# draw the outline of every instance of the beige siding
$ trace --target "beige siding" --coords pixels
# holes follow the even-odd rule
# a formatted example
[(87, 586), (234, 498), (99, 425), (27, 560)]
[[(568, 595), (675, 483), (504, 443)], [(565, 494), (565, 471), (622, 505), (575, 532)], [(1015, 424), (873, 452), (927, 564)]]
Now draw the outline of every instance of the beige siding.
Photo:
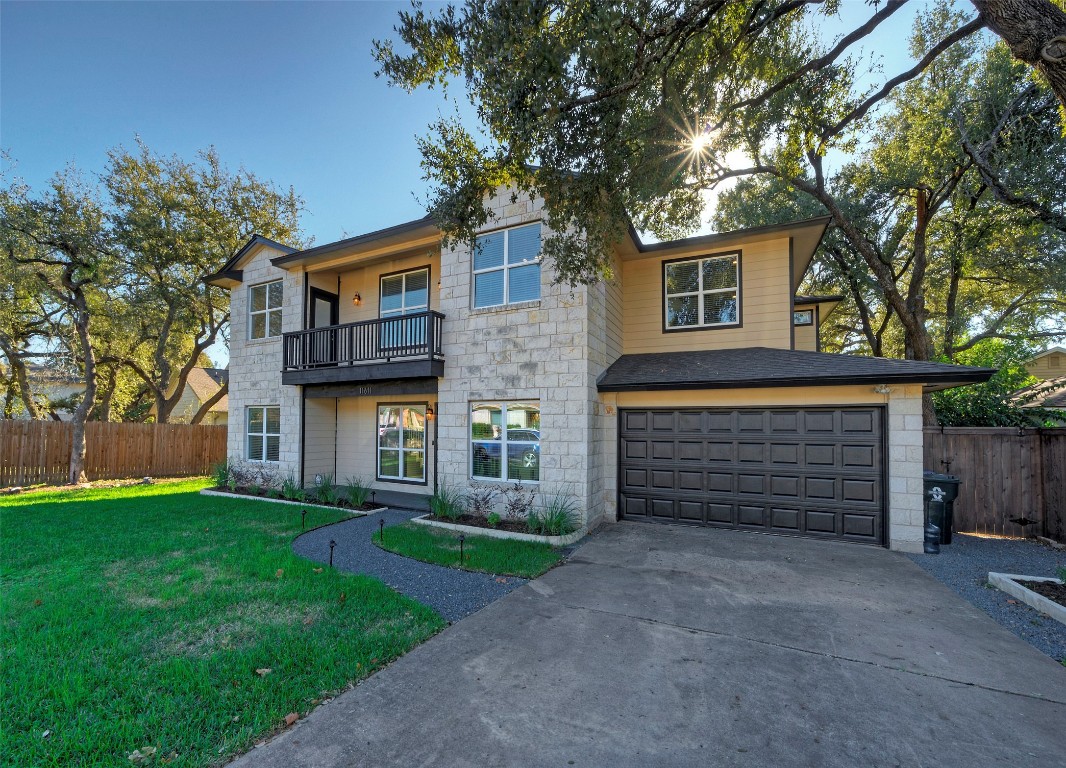
[(613, 278), (605, 283), (603, 314), (605, 318), (607, 338), (607, 362), (608, 366), (623, 354), (624, 345), (623, 338), (624, 307), (623, 286), (623, 269), (621, 260), (615, 258), (612, 264)]
[[(440, 259), (439, 250), (428, 253), (424, 252), (379, 262), (343, 272), (340, 276), (340, 324), (375, 319), (379, 317), (380, 279), (382, 275), (426, 267), (430, 267), (429, 284), (429, 305), (431, 310), (439, 310), (440, 304), (437, 284), (440, 277)], [(362, 303), (357, 308), (353, 302), (354, 293), (360, 293)], [(333, 287), (327, 290), (336, 291), (335, 277)]]
[(310, 398), (305, 401), (304, 410), (304, 479), (306, 484), (312, 484), (316, 474), (326, 475), (333, 474), (336, 482), (340, 482), (336, 465), (337, 399), (327, 398)]
[(425, 494), (431, 494), (433, 490), (433, 456), (431, 443), (433, 439), (436, 422), (427, 422), (426, 485), (377, 481), (377, 405), (391, 403), (416, 405), (433, 404), (433, 396), (413, 395), (405, 397), (357, 398), (338, 398), (337, 440), (337, 478), (342, 484), (348, 477), (358, 477), (373, 484), (374, 488)]
[(705, 255), (705, 251), (673, 252), (668, 256), (657, 256), (624, 262), (622, 273), (622, 294), (624, 310), (624, 350), (626, 354), (760, 346), (786, 349), (791, 347), (789, 249), (787, 237), (750, 243), (741, 248), (741, 327), (723, 328), (701, 331), (663, 332), (663, 261), (683, 257)]
[(818, 351), (818, 342), (816, 325), (808, 325), (804, 326), (795, 326), (795, 350)]
[(1059, 377), (1066, 376), (1066, 353), (1055, 352), (1027, 364), (1026, 368), (1031, 375), (1041, 379), (1055, 378)]

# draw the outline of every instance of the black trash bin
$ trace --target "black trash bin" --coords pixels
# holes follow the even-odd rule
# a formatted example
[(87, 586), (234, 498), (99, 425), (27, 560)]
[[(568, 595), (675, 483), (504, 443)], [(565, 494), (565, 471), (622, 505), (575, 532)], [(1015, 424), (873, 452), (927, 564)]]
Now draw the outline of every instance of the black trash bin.
[(960, 481), (959, 477), (928, 471), (924, 471), (924, 490), (926, 517), (927, 522), (932, 522), (941, 528), (941, 544), (950, 544), (952, 540), (953, 516), (953, 505), (958, 496), (958, 492)]

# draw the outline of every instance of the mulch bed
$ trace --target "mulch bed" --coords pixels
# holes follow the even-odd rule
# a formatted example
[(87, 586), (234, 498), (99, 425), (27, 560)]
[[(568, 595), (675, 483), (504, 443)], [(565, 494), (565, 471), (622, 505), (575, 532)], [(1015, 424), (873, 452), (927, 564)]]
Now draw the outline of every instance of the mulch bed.
[(426, 519), (437, 522), (462, 525), (472, 527), (494, 530), (501, 530), (529, 534), (529, 528), (524, 521), (516, 521), (501, 519), (497, 525), (493, 526), (489, 525), (486, 518), (469, 514), (465, 514), (453, 519), (430, 515)]
[(1061, 605), (1066, 606), (1066, 585), (1051, 582), (1037, 581), (1024, 581), (1018, 580), (1017, 583)]

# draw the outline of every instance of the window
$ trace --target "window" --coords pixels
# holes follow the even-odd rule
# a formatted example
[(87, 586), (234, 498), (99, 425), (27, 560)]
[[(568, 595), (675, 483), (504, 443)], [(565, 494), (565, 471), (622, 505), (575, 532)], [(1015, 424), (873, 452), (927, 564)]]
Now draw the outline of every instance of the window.
[(540, 222), (530, 225), (494, 232), (477, 238), (473, 255), (474, 307), (488, 307), (540, 299), (540, 263), (541, 233)]
[(246, 409), (247, 459), (252, 461), (278, 462), (280, 452), (280, 406), (253, 406)]
[(540, 413), (539, 402), (476, 402), (471, 405), (471, 434), (472, 476), (478, 479), (509, 481), (539, 481), (540, 439)]
[(813, 325), (813, 310), (807, 309), (809, 310), (795, 310), (793, 320), (795, 326), (808, 326)]
[(697, 328), (739, 324), (739, 266), (740, 252), (668, 262), (664, 262), (664, 316), (666, 329)]
[(254, 286), (250, 288), (250, 313), (249, 331), (251, 339), (256, 339), (281, 336), (283, 289), (281, 280), (269, 283)]
[(426, 332), (426, 320), (424, 316), (403, 321), (403, 316), (427, 311), (429, 298), (429, 270), (424, 268), (397, 274), (384, 276), (380, 280), (380, 297), (379, 314), (381, 318), (396, 318), (395, 322), (383, 323), (381, 329), (381, 346), (387, 348), (425, 344)]
[(406, 482), (425, 482), (425, 439), (426, 405), (393, 405), (378, 406), (378, 479)]

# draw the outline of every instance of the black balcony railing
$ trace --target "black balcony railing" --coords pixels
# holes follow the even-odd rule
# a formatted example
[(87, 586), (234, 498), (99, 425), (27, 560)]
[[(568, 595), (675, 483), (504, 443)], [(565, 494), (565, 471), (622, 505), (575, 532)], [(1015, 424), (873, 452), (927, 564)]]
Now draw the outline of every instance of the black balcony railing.
[(415, 360), (442, 360), (441, 333), (444, 315), (433, 310), (419, 313), (285, 333), (283, 339), (283, 371), (291, 371)]

